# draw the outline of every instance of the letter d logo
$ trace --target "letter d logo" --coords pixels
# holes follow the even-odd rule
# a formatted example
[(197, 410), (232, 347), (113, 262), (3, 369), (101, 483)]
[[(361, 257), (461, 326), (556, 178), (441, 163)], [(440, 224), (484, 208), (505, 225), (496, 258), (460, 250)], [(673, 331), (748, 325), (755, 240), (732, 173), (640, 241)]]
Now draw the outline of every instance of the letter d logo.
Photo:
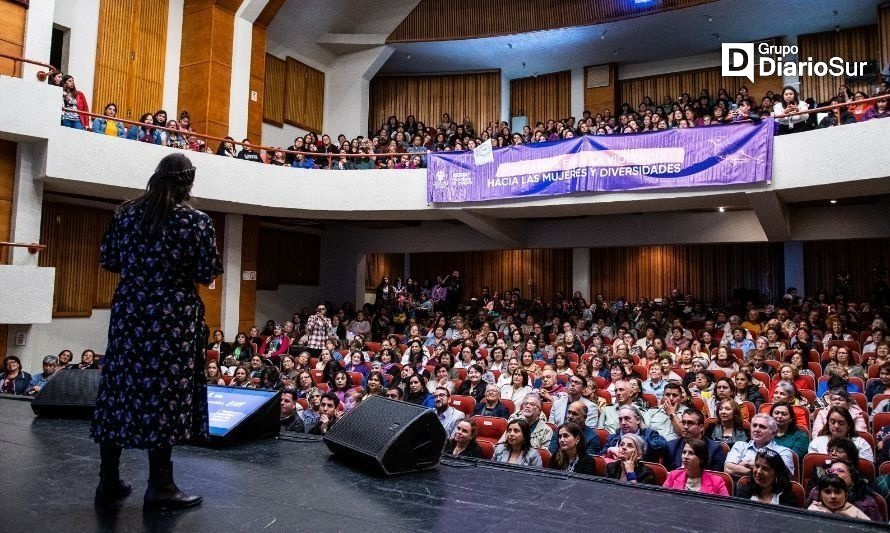
[(721, 56), (722, 76), (741, 76), (745, 77), (754, 83), (754, 43), (722, 43), (722, 52)]

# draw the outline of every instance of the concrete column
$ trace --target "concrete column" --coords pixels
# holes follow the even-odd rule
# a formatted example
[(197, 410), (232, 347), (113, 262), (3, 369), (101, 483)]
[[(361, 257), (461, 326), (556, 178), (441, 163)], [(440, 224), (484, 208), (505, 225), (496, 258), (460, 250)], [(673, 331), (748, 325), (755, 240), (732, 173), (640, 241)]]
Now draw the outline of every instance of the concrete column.
[(590, 248), (573, 248), (572, 255), (572, 276), (573, 286), (566, 291), (570, 295), (576, 291), (580, 291), (582, 296), (589, 302), (591, 301), (590, 258)]
[(244, 13), (250, 3), (244, 2), (236, 13), (234, 22), (232, 60), (232, 72), (230, 90), (229, 133), (233, 138), (240, 139), (247, 137), (248, 121), (248, 108), (250, 85), (250, 68), (252, 48), (252, 40), (253, 20), (244, 19)]
[[(799, 295), (806, 294), (804, 284), (804, 268), (803, 243), (799, 241), (790, 241), (784, 243), (784, 284), (783, 291), (789, 287), (797, 287)], [(777, 299), (782, 298), (779, 294)]]
[[(41, 177), (44, 160), (46, 154), (45, 145), (32, 143), (18, 143), (16, 157), (16, 168), (12, 204), (12, 211), (10, 237), (13, 242), (38, 243), (40, 238), (40, 228), (42, 212), (43, 184)], [(19, 266), (38, 266), (38, 254), (32, 254), (25, 248), (11, 248), (11, 264)], [(51, 245), (53, 243), (41, 243)]]
[(571, 115), (575, 117), (577, 122), (583, 114), (585, 103), (585, 68), (576, 68), (571, 70), (571, 78), (570, 109)]
[(501, 120), (510, 123), (511, 119), (510, 112), (510, 79), (506, 77), (502, 71), (501, 73), (500, 79), (501, 81)]
[[(790, 86), (800, 91), (800, 77), (796, 76), (787, 76), (783, 75), (783, 86)], [(781, 40), (781, 45), (796, 46), (798, 45), (798, 40), (796, 35), (786, 35)], [(784, 61), (797, 61), (798, 59), (797, 55), (790, 55), (781, 59)], [(801, 99), (805, 97), (805, 95), (801, 95)]]
[[(29, 59), (49, 63), (52, 33), (53, 19), (55, 7), (55, 0), (44, 0), (30, 3), (26, 14), (23, 56)], [(36, 72), (47, 70), (43, 67), (26, 63), (23, 66), (23, 79), (30, 80), (36, 80)], [(59, 69), (59, 65), (54, 65)]]
[(243, 216), (238, 214), (226, 214), (223, 251), (223, 262), (225, 273), (222, 282), (221, 322), (222, 330), (226, 333), (228, 342), (233, 341), (239, 327), (241, 279), (242, 236), (243, 228)]
[(342, 133), (351, 138), (361, 135), (367, 135), (369, 111), (369, 93), (370, 81), (395, 50), (390, 46), (380, 46), (338, 57), (335, 63), (325, 72), (324, 131), (329, 133), (334, 137)]
[(165, 63), (163, 95), (163, 109), (168, 110), (168, 116), (178, 118), (178, 94), (182, 37), (182, 31), (184, 4), (184, 0), (169, 0), (167, 28), (167, 38), (165, 54)]

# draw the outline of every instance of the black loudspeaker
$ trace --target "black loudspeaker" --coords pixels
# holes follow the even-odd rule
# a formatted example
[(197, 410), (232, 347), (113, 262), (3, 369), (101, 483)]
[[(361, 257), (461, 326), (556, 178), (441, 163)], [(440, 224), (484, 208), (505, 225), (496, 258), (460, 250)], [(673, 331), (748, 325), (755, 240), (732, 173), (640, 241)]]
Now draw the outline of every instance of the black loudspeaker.
[(377, 473), (389, 475), (433, 468), (438, 465), (446, 438), (445, 431), (433, 410), (420, 406), (379, 396), (372, 396), (361, 403), (331, 427), (324, 437), (324, 442), (335, 455), (352, 463)]
[(35, 397), (32, 403), (32, 409), (37, 416), (52, 418), (91, 418), (95, 407), (101, 374), (101, 369), (67, 369), (58, 371), (51, 377)]

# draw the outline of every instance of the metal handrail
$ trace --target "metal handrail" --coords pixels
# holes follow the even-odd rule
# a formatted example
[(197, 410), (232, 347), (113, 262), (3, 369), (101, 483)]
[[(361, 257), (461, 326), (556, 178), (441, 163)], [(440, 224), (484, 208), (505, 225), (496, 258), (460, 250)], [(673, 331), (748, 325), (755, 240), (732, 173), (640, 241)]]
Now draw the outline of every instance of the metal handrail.
[(352, 154), (331, 153), (319, 152), (286, 150), (282, 148), (270, 147), (254, 144), (245, 145), (243, 142), (236, 141), (190, 131), (175, 129), (153, 125), (149, 125), (141, 122), (98, 114), (84, 111), (71, 109), (62, 107), (63, 112), (89, 116), (95, 118), (101, 118), (125, 124), (156, 129), (187, 136), (192, 135), (202, 139), (220, 142), (226, 142), (241, 146), (248, 146), (252, 149), (261, 150), (268, 152), (282, 152), (286, 154), (302, 155), (319, 158), (319, 157), (338, 158), (342, 156), (351, 157), (389, 157), (406, 155), (413, 156), (420, 152), (390, 153)]
[(37, 79), (42, 82), (46, 80), (51, 75), (61, 71), (50, 64), (16, 56), (0, 53), (0, 57), (14, 60), (15, 61), (32, 64), (50, 69), (49, 72), (39, 71), (36, 74)]
[(0, 241), (0, 247), (23, 247), (28, 249), (29, 253), (34, 254), (45, 250), (47, 246), (42, 244), (34, 243), (24, 243), (6, 242)]

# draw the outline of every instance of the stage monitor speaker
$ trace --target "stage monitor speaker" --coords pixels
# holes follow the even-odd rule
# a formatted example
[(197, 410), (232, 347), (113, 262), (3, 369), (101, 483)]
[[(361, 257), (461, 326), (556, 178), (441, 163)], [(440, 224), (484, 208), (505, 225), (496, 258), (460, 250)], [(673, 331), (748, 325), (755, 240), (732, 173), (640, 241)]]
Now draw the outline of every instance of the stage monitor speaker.
[(434, 411), (428, 408), (379, 396), (372, 396), (361, 403), (331, 427), (324, 437), (324, 442), (334, 454), (354, 464), (375, 472), (389, 475), (433, 468), (438, 465), (446, 438), (445, 431)]
[(32, 405), (32, 409), (37, 416), (51, 418), (91, 418), (95, 406), (101, 374), (101, 369), (67, 369), (58, 371), (51, 377), (34, 398)]
[(277, 391), (270, 390), (208, 386), (209, 444), (213, 446), (228, 446), (247, 439), (275, 436), (279, 433), (280, 403), (281, 394)]

